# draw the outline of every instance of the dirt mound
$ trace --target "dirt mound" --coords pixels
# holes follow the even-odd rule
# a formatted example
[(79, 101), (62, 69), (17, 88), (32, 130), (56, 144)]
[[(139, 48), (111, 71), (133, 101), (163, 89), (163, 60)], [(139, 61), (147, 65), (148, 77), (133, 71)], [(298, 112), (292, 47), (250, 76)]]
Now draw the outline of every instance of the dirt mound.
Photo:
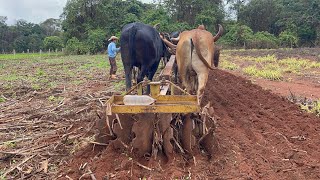
[[(214, 156), (209, 160), (202, 154), (196, 155), (192, 162), (188, 162), (179, 155), (175, 156), (172, 162), (160, 166), (159, 162), (152, 160), (138, 163), (134, 158), (130, 157), (128, 152), (124, 151), (122, 153), (114, 151), (110, 146), (98, 153), (94, 153), (89, 149), (79, 152), (65, 167), (61, 177), (69, 176), (75, 178), (87, 173), (91, 170), (97, 179), (108, 178), (120, 179), (129, 178), (186, 178), (190, 177), (198, 179), (259, 179), (320, 179), (320, 152), (318, 148), (320, 144), (320, 118), (304, 113), (294, 104), (244, 79), (220, 70), (215, 70), (210, 73), (208, 82), (203, 99), (202, 106), (210, 102), (214, 109), (217, 123), (217, 127), (215, 132), (216, 140)], [(86, 168), (78, 169), (87, 163)]]
[(217, 70), (210, 73), (209, 81), (205, 91), (204, 100), (203, 105), (210, 101), (218, 118), (218, 125), (216, 133), (220, 151), (213, 159), (213, 161), (219, 162), (220, 166), (211, 166), (212, 170), (217, 172), (217, 177), (230, 178), (242, 177), (270, 179), (320, 179), (319, 167), (320, 153), (318, 150), (320, 143), (320, 119), (312, 115), (305, 114), (294, 104), (281, 97), (277, 96), (246, 80), (223, 71)]

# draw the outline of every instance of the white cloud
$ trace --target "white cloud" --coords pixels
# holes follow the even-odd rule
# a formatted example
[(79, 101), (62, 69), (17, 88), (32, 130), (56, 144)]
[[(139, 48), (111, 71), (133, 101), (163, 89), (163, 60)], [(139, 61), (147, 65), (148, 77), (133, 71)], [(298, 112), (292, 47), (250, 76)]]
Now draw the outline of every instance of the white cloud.
[(13, 24), (16, 20), (23, 19), (33, 23), (39, 23), (44, 21), (49, 18), (59, 18), (67, 1), (68, 0), (0, 0), (0, 16), (7, 16), (8, 20), (7, 23), (9, 24)]

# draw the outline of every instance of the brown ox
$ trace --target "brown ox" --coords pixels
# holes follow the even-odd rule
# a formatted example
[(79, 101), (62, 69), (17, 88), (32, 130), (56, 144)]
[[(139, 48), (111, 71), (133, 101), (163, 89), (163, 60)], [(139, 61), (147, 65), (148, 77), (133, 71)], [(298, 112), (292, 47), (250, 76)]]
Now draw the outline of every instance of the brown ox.
[(198, 99), (198, 103), (200, 104), (204, 89), (206, 85), (208, 78), (209, 69), (214, 69), (210, 66), (212, 66), (212, 61), (214, 61), (214, 64), (217, 68), (219, 56), (217, 50), (214, 43), (219, 39), (223, 32), (223, 28), (220, 24), (218, 33), (214, 36), (209, 32), (203, 29), (204, 25), (200, 28), (182, 32), (178, 38), (179, 42), (177, 46), (176, 53), (176, 58), (178, 69), (179, 76), (183, 84), (189, 92), (196, 92)]

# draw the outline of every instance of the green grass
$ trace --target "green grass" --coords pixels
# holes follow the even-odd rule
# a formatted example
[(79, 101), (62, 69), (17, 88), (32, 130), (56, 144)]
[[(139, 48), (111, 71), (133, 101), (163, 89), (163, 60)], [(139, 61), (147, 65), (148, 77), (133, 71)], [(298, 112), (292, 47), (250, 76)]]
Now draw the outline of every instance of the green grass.
[(15, 148), (17, 146), (16, 142), (8, 141), (6, 142), (4, 142), (4, 146), (7, 148)]
[(311, 112), (317, 114), (315, 115), (320, 116), (320, 100), (316, 101), (315, 101), (311, 110)]
[[(255, 57), (246, 55), (251, 53), (245, 53), (245, 55), (232, 55), (233, 52), (241, 52), (244, 50), (226, 50), (227, 54), (222, 54), (221, 58), (222, 60), (220, 66), (222, 69), (226, 69), (233, 70), (238, 69), (242, 70), (244, 74), (255, 77), (258, 77), (266, 79), (278, 81), (283, 79), (286, 74), (292, 73), (297, 75), (301, 75), (305, 73), (317, 74), (318, 70), (320, 67), (320, 62), (316, 62), (311, 60), (298, 58), (291, 58), (277, 59), (276, 55), (270, 53), (264, 50), (262, 51), (268, 55)], [(249, 52), (253, 53), (256, 50), (251, 50), (247, 52)], [(311, 68), (314, 71), (310, 71)]]
[(40, 76), (45, 76), (46, 74), (44, 70), (40, 68), (37, 68), (36, 73), (36, 75), (42, 77)]
[(1, 97), (0, 98), (0, 103), (5, 102), (5, 98)]
[(9, 81), (10, 82), (18, 80), (22, 78), (23, 77), (18, 76), (20, 75), (14, 74), (3, 74), (5, 75), (0, 75), (0, 82), (1, 80), (5, 81)]
[[(81, 56), (51, 56), (46, 59), (42, 59), (35, 57), (32, 59), (17, 59), (13, 61), (11, 60), (0, 60), (0, 83), (4, 89), (11, 89), (18, 88), (22, 86), (26, 86), (35, 90), (54, 88), (61, 85), (64, 86), (67, 84), (72, 85), (78, 85), (87, 81), (93, 80), (98, 77), (104, 76), (108, 76), (110, 66), (106, 55), (85, 55)], [(118, 74), (122, 72), (123, 73), (122, 63), (119, 55), (117, 58)], [(1, 55), (3, 59), (6, 56)]]
[(116, 91), (120, 92), (124, 90), (125, 88), (125, 80), (121, 80), (117, 82), (114, 82), (112, 83), (114, 88), (115, 88)]
[(320, 62), (311, 62), (309, 65), (310, 68), (320, 68)]
[(246, 74), (250, 76), (267, 79), (271, 80), (276, 81), (282, 80), (283, 76), (281, 70), (275, 66), (269, 66), (262, 68), (264, 69), (259, 69), (255, 66), (249, 66), (245, 68), (244, 67), (243, 72)]
[(240, 67), (236, 64), (232, 62), (226, 61), (222, 61), (220, 64), (220, 66), (222, 69), (235, 70), (239, 68)]
[(42, 54), (38, 53), (25, 53), (9, 54), (0, 54), (0, 60), (9, 60), (26, 59), (33, 59), (37, 58), (37, 59), (41, 58), (45, 58), (57, 56), (63, 56), (63, 53), (61, 52), (55, 53), (56, 52), (52, 53), (40, 53)]
[(258, 72), (258, 70), (256, 66), (249, 66), (243, 69), (243, 71), (244, 73), (250, 76), (257, 76)]
[(264, 70), (259, 71), (258, 73), (258, 77), (263, 77), (261, 78), (268, 79), (274, 81), (279, 81), (283, 79), (283, 76), (280, 70), (262, 69)]
[(275, 55), (266, 55), (268, 56), (254, 57), (246, 57), (247, 60), (252, 61), (259, 63), (273, 63), (277, 61), (277, 57), (276, 59)]
[(300, 104), (301, 109), (302, 109), (308, 112), (309, 113), (313, 113), (320, 117), (320, 99), (316, 101), (311, 102), (313, 103), (311, 104)]
[(311, 68), (320, 68), (320, 63), (318, 62), (314, 62), (306, 59), (288, 58), (284, 58), (286, 59), (281, 59), (279, 62), (279, 64), (283, 66), (285, 72), (299, 74), (305, 70), (307, 70)]

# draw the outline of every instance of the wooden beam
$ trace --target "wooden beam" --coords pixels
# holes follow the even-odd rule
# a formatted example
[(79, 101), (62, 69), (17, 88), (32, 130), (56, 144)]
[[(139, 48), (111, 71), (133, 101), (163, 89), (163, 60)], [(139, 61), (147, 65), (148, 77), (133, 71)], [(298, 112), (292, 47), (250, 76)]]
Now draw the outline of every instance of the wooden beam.
[(171, 75), (173, 66), (175, 61), (175, 55), (171, 55), (171, 56), (165, 67), (162, 71), (160, 75), (160, 79), (161, 81), (164, 77), (166, 80), (170, 80)]

